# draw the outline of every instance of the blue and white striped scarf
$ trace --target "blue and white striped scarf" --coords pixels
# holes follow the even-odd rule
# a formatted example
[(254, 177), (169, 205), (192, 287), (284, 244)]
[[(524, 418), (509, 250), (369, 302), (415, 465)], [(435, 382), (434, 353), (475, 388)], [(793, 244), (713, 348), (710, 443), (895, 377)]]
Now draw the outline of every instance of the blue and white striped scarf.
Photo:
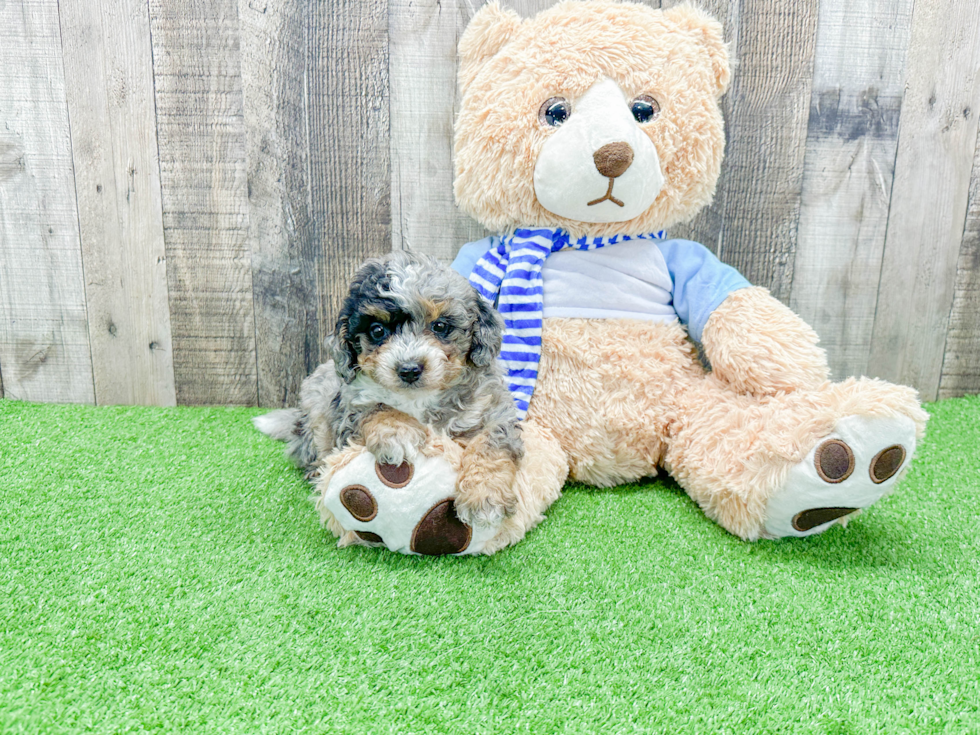
[(543, 286), (542, 269), (546, 258), (552, 253), (565, 249), (592, 250), (622, 242), (640, 239), (664, 239), (664, 231), (634, 236), (620, 235), (609, 237), (582, 237), (573, 241), (565, 231), (560, 229), (541, 228), (537, 229), (520, 229), (502, 239), (498, 246), (489, 250), (475, 265), (469, 280), (483, 298), (492, 304), (496, 301), (505, 323), (505, 330), (500, 358), (507, 375), (508, 386), (522, 420), (526, 415), (536, 382), (541, 354), (543, 311)]

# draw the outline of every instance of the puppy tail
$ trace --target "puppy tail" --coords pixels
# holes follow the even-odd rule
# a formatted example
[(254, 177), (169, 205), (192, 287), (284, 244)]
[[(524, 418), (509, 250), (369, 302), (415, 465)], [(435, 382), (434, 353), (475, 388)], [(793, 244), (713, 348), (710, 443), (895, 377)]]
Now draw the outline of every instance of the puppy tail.
[(314, 445), (313, 434), (308, 421), (308, 416), (298, 408), (279, 409), (252, 419), (253, 425), (261, 432), (274, 439), (286, 442), (286, 454), (299, 466), (309, 470), (313, 469), (316, 459), (316, 450)]

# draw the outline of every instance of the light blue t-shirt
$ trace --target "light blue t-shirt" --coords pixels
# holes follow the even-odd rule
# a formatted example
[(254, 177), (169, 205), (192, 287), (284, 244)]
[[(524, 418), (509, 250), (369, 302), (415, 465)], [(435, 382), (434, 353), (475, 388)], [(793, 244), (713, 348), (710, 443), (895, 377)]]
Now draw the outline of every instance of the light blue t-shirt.
[[(700, 341), (703, 329), (712, 312), (734, 291), (751, 285), (738, 271), (720, 261), (704, 246), (692, 241), (647, 239), (624, 242), (589, 251), (570, 249), (551, 254), (542, 267), (544, 317), (611, 318), (631, 318), (652, 321), (668, 321), (678, 318), (693, 339)], [(479, 258), (501, 241), (499, 237), (488, 237), (462, 247), (452, 265), (456, 271), (468, 278)]]

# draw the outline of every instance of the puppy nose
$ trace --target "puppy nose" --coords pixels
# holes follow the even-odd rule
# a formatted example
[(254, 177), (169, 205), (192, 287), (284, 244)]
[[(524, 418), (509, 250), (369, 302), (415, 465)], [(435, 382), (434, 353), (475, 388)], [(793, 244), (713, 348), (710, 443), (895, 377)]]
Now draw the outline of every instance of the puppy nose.
[(422, 366), (418, 363), (405, 363), (398, 366), (397, 373), (400, 379), (404, 382), (408, 384), (416, 382), (422, 374), (423, 370)]
[(595, 165), (600, 174), (608, 178), (615, 178), (620, 176), (628, 169), (632, 162), (634, 154), (629, 144), (625, 142), (613, 142), (603, 146), (594, 152), (593, 156)]

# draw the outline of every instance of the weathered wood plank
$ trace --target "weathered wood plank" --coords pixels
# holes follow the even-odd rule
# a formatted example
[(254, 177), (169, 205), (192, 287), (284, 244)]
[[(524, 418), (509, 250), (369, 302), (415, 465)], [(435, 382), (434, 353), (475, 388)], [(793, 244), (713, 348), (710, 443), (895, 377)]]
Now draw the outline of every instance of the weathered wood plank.
[(41, 0), (29, 4), (18, 2), (0, 3), (0, 361), (3, 365), (4, 395), (8, 398), (48, 402), (93, 402), (94, 394), (74, 186), (57, 1)]
[(956, 281), (946, 340), (939, 394), (940, 399), (970, 394), (980, 393), (980, 136), (978, 136), (974, 159), (967, 216), (957, 264)]
[(323, 339), (332, 329), (339, 303), (351, 275), (364, 258), (390, 250), (390, 180), (388, 126), (387, 0), (326, 4), (302, 0), (240, 0), (239, 9), (242, 25), (242, 71), (245, 95), (245, 120), (248, 138), (249, 240), (252, 254), (259, 402), (267, 407), (296, 403), (301, 380), (325, 357), (322, 350)]
[(457, 43), (469, 20), (482, 3), (477, 0), (423, 0), (389, 0), (389, 21), (392, 214), (392, 249), (408, 249), (450, 260), (461, 245), (484, 236), (486, 230), (456, 208), (453, 197), (452, 131), (455, 111), (458, 107), (456, 79), (457, 64), (456, 51)]
[(853, 0), (847, 3), (821, 2), (804, 169), (802, 200), (790, 304), (818, 333), (835, 377), (867, 373), (897, 143), (906, 56), (911, 22), (912, 0)]
[(61, 14), (66, 80), (86, 287), (96, 403), (109, 404), (175, 405), (176, 400), (172, 355), (159, 172), (156, 137), (149, 21), (145, 0), (61, 0)]
[(323, 256), (317, 269), (319, 345), (331, 332), (350, 278), (363, 259), (391, 251), (391, 182), (389, 120), (389, 66), (387, 32), (388, 0), (345, 0), (333, 3), (313, 3), (307, 40), (308, 54), (305, 68), (310, 81), (308, 113), (311, 191), (311, 201), (316, 223), (315, 238), (323, 244)]
[(726, 171), (718, 191), (724, 205), (724, 231), (719, 250), (720, 257), (740, 270), (753, 283), (770, 288), (774, 296), (786, 302), (789, 298), (798, 225), (817, 18), (817, 0), (801, 0), (789, 4), (781, 0), (742, 0), (739, 7), (738, 60), (730, 93)]
[[(523, 18), (531, 18), (539, 12), (548, 8), (556, 3), (552, 0), (502, 0), (503, 5), (512, 9), (516, 12)], [(636, 0), (641, 4), (645, 4), (654, 7), (659, 7), (659, 0)], [(479, 1), (469, 15), (469, 17), (485, 3)]]
[(280, 0), (256, 3), (251, 0), (240, 0), (241, 44), (249, 208), (249, 244), (251, 252), (257, 359), (258, 401), (261, 406), (296, 405), (301, 379), (315, 368), (320, 356), (316, 268), (322, 259), (322, 243), (316, 239), (309, 167), (306, 73), (307, 42), (306, 3)]
[(257, 389), (250, 253), (248, 247), (248, 206), (237, 0), (150, 0), (157, 126), (176, 395), (179, 404), (256, 404)]
[(917, 2), (914, 7), (905, 94), (899, 129), (899, 141), (868, 373), (917, 388), (925, 400), (934, 400), (938, 394), (946, 339), (968, 199), (970, 177), (977, 136), (980, 105), (980, 4), (958, 0), (938, 0), (929, 3)]

